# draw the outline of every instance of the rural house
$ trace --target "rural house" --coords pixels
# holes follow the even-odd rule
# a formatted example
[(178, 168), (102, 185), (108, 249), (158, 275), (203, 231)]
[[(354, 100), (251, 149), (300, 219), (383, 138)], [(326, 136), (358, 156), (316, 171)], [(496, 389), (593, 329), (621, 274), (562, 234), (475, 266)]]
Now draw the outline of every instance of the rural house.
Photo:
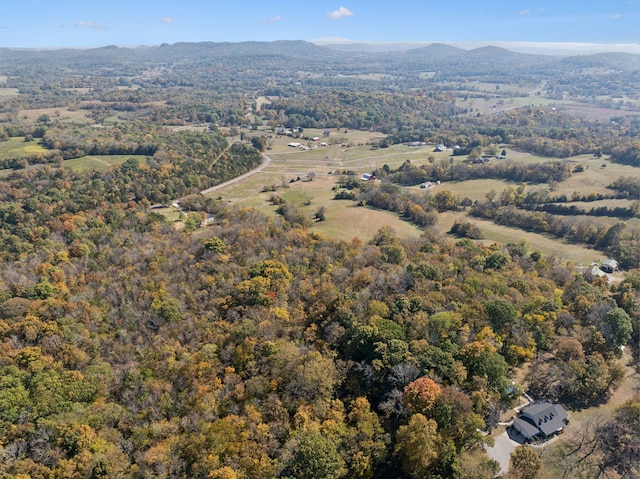
[(528, 441), (534, 438), (538, 438), (543, 439), (551, 436), (563, 430), (564, 426), (568, 423), (568, 415), (565, 409), (560, 405), (545, 401), (529, 404), (523, 408), (513, 422), (513, 428), (521, 434)]

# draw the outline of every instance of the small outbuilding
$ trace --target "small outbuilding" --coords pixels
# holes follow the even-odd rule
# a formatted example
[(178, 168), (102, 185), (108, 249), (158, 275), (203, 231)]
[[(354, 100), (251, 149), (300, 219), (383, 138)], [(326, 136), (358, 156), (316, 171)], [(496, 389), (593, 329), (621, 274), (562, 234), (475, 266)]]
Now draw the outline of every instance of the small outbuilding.
[(618, 266), (619, 265), (617, 261), (613, 259), (606, 259), (608, 260), (604, 261), (600, 267), (600, 269), (606, 273), (612, 273), (617, 270)]
[(593, 282), (601, 278), (606, 277), (606, 273), (600, 269), (596, 263), (592, 263), (585, 271), (583, 274), (584, 279), (589, 282)]
[(546, 439), (562, 431), (568, 422), (568, 413), (561, 405), (552, 403), (547, 401), (542, 401), (529, 404), (522, 409), (519, 414), (513, 421), (513, 428), (521, 434), (528, 441), (532, 439)]

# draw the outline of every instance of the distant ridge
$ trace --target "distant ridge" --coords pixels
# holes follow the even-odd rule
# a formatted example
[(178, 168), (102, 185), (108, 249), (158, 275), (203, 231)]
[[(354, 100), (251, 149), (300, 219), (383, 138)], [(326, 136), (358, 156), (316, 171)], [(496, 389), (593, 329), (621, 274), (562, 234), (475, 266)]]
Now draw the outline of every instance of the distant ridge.
[(79, 70), (89, 67), (107, 67), (149, 64), (184, 64), (185, 69), (190, 62), (199, 62), (204, 65), (236, 68), (240, 65), (249, 69), (277, 70), (304, 69), (310, 66), (329, 68), (334, 74), (375, 73), (391, 74), (395, 71), (417, 72), (439, 71), (454, 75), (478, 75), (536, 73), (561, 70), (575, 72), (587, 68), (601, 68), (618, 71), (631, 71), (640, 70), (640, 55), (620, 53), (603, 53), (562, 57), (549, 55), (518, 53), (498, 46), (484, 46), (472, 49), (464, 49), (444, 43), (433, 43), (419, 47), (396, 51), (344, 51), (300, 40), (283, 40), (271, 42), (210, 42), (162, 44), (158, 46), (120, 47), (112, 45), (90, 49), (33, 50), (25, 49), (0, 49), (0, 67), (5, 69), (34, 64), (53, 67), (62, 66)]
[(315, 39), (310, 42), (336, 50), (354, 52), (371, 52), (404, 51), (415, 49), (438, 43), (466, 50), (476, 49), (485, 46), (494, 46), (520, 53), (525, 53), (537, 55), (563, 56), (586, 55), (611, 52), (634, 54), (640, 54), (640, 43), (618, 43), (614, 44), (598, 43), (558, 42), (498, 41), (494, 42), (460, 41), (451, 42), (447, 41), (433, 42), (425, 41), (403, 42), (387, 42), (367, 41), (357, 42), (342, 38), (332, 38)]
[(640, 55), (611, 52), (613, 53), (600, 53), (591, 55), (575, 56), (568, 57), (562, 60), (563, 65), (580, 69), (589, 68), (605, 68), (613, 70), (626, 71), (638, 71), (640, 76)]

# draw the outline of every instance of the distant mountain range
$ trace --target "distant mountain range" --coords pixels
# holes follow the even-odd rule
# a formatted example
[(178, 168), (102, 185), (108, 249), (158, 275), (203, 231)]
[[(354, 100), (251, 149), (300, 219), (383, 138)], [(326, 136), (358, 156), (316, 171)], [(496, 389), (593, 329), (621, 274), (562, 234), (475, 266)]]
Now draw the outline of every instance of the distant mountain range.
[(467, 50), (451, 45), (435, 43), (415, 48), (387, 50), (359, 50), (354, 43), (349, 48), (339, 49), (303, 41), (218, 43), (212, 42), (164, 44), (157, 46), (144, 46), (131, 48), (111, 46), (91, 49), (34, 50), (30, 49), (0, 49), (0, 68), (5, 69), (19, 66), (34, 65), (79, 68), (86, 66), (104, 66), (122, 64), (183, 64), (187, 62), (222, 65), (242, 65), (246, 68), (261, 68), (268, 64), (270, 68), (282, 69), (329, 68), (336, 73), (370, 72), (417, 71), (446, 71), (458, 74), (484, 74), (513, 71), (541, 73), (562, 70), (571, 71), (594, 68), (631, 72), (640, 70), (640, 54), (616, 53), (565, 56), (519, 53), (496, 46), (487, 46)]
[(329, 37), (310, 41), (315, 44), (342, 51), (355, 52), (379, 52), (400, 51), (423, 47), (436, 43), (440, 43), (450, 46), (470, 50), (486, 46), (496, 46), (520, 53), (561, 56), (584, 55), (613, 52), (622, 53), (640, 54), (640, 43), (613, 44), (566, 42), (535, 42), (515, 41), (509, 42), (505, 41), (492, 43), (475, 41), (437, 42), (379, 42), (373, 41), (359, 42), (337, 37)]

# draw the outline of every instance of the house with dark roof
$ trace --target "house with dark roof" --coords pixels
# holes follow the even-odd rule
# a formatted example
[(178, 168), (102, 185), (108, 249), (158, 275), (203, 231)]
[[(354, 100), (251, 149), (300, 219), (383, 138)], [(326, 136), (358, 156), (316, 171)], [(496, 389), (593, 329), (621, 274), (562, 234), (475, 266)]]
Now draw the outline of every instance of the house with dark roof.
[(530, 403), (522, 409), (519, 414), (513, 421), (513, 428), (521, 434), (528, 441), (532, 439), (544, 439), (561, 432), (568, 422), (568, 412), (560, 405), (546, 401)]

